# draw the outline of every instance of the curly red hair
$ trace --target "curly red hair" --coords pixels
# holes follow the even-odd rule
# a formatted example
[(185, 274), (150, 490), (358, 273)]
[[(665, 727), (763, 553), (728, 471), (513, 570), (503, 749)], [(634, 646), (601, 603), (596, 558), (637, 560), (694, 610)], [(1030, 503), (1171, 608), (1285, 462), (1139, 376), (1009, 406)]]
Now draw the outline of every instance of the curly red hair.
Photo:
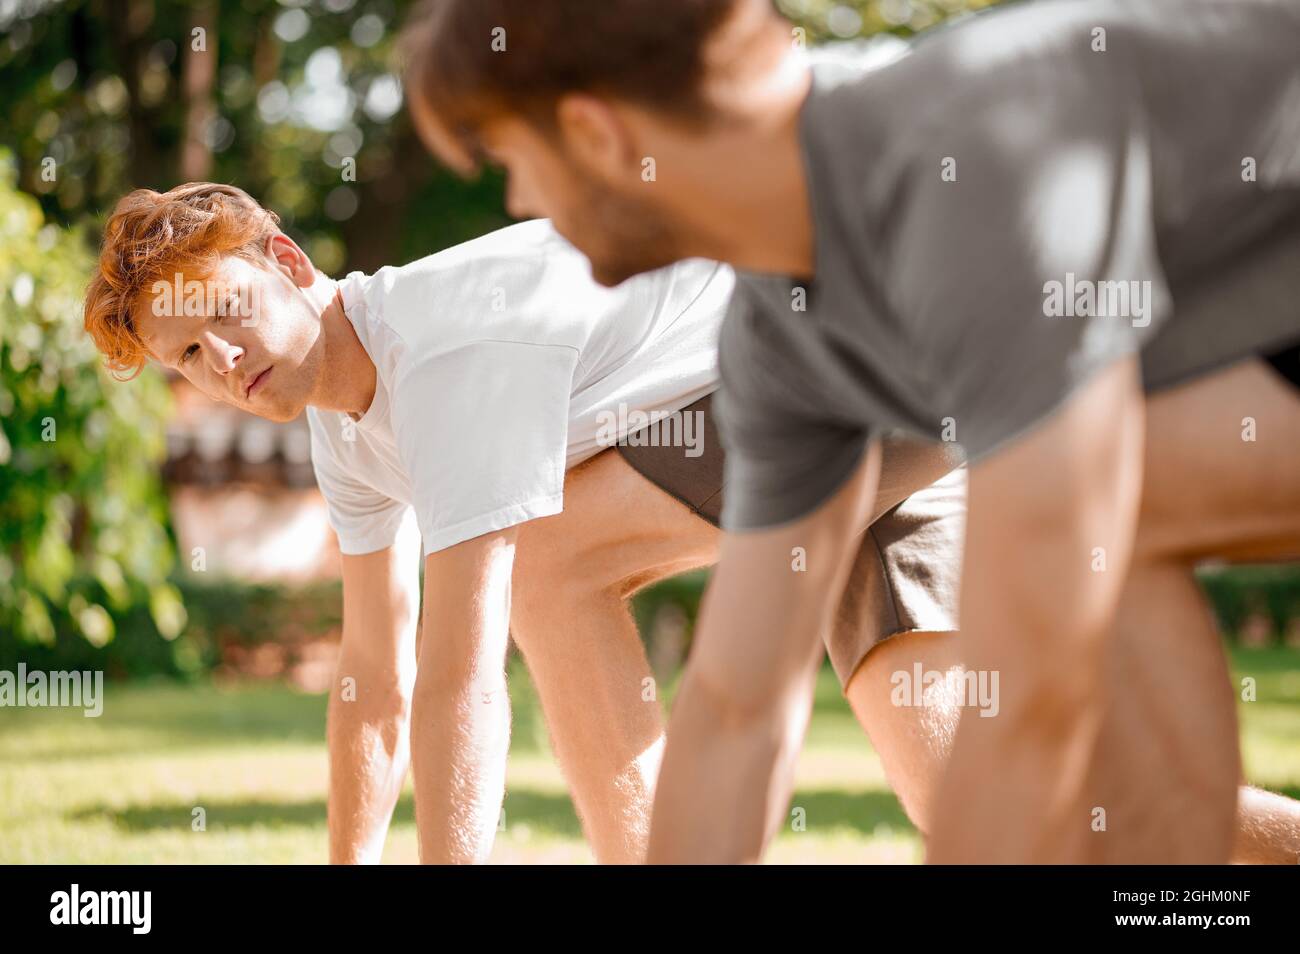
[(135, 327), (132, 315), (146, 291), (158, 281), (170, 283), (177, 274), (188, 280), (206, 280), (215, 273), (223, 256), (235, 255), (259, 262), (268, 238), (279, 232), (279, 219), (236, 186), (202, 182), (184, 184), (164, 193), (139, 188), (120, 199), (106, 225), (97, 270), (86, 291), (84, 325), (112, 373), (132, 378), (140, 373), (150, 354)]

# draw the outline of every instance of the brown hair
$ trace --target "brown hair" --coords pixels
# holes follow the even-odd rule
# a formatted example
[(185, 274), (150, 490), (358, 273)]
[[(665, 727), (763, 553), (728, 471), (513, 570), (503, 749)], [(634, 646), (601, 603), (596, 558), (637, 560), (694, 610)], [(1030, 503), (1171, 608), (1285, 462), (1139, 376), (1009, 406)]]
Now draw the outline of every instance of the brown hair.
[(132, 311), (156, 281), (170, 282), (175, 274), (202, 281), (208, 279), (217, 269), (223, 256), (233, 254), (257, 262), (264, 252), (266, 240), (277, 232), (279, 219), (236, 186), (208, 183), (188, 183), (163, 193), (141, 188), (120, 199), (106, 225), (97, 270), (87, 289), (83, 322), (110, 370), (134, 378), (143, 367), (149, 354), (133, 323)]
[(484, 118), (503, 111), (524, 115), (549, 129), (554, 117), (554, 103), (563, 93), (577, 91), (604, 93), (663, 109), (686, 118), (697, 118), (701, 107), (696, 91), (702, 71), (701, 49), (707, 37), (735, 9), (736, 0), (425, 0), (402, 34), (401, 53), (417, 126), (432, 118), (458, 138)]

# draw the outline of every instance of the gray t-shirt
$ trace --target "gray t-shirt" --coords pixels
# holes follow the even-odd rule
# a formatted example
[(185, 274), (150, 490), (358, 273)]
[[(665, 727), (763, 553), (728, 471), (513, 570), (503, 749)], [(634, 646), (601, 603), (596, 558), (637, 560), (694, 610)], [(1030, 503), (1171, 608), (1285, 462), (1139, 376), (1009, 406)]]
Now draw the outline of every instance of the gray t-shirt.
[(1058, 0), (996, 10), (926, 35), (900, 60), (870, 71), (832, 63), (814, 65), (814, 85), (801, 112), (800, 132), (814, 222), (815, 275), (810, 282), (742, 272), (721, 334), (718, 421), (728, 453), (723, 524), (730, 529), (769, 527), (804, 516), (831, 495), (854, 469), (869, 439), (897, 431), (959, 443), (975, 461), (1053, 412), (1091, 373), (1140, 348), (1145, 386), (1154, 390), (1300, 337), (1300, 0)]

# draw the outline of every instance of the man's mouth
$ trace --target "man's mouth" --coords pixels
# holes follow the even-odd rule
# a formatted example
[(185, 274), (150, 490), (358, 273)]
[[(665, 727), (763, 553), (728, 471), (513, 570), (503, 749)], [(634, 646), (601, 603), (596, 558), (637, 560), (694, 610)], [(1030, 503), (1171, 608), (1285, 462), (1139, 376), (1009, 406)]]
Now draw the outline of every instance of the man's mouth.
[(269, 366), (261, 372), (251, 381), (246, 390), (246, 399), (250, 399), (270, 374), (272, 367)]

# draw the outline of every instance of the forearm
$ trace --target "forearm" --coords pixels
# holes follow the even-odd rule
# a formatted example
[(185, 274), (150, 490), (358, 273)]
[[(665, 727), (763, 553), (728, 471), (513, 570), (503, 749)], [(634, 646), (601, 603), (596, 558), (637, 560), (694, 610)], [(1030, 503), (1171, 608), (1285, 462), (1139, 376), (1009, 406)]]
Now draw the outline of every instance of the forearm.
[(422, 666), (415, 688), (411, 748), (416, 794), (416, 808), (422, 864), (483, 863), (490, 853), (504, 798), (506, 759), (509, 745), (510, 711), (504, 676), (500, 668), (465, 679), (448, 679), (434, 667)]
[[(328, 818), (331, 864), (379, 863), (391, 817), (399, 797), (409, 762), (410, 693), (397, 686), (345, 696), (338, 679), (331, 695), (327, 720), (330, 767)], [(347, 668), (341, 663), (340, 674)]]
[[(1098, 374), (1046, 423), (972, 467), (960, 601), (962, 633), (969, 672), (997, 678), (997, 718), (963, 716), (934, 805), (927, 859), (934, 863), (1082, 863), (1098, 851), (1095, 808), (1107, 808), (1088, 797), (1090, 775), (1113, 773), (1114, 767), (1095, 760), (1109, 697), (1147, 690), (1126, 671), (1118, 684), (1105, 669), (1115, 643), (1121, 599), (1129, 570), (1141, 490), (1142, 395), (1136, 363), (1127, 359)], [(1134, 769), (1111, 776), (1128, 798), (1166, 798), (1168, 779)], [(1145, 861), (1160, 860), (1166, 851), (1155, 838)], [(996, 769), (998, 785), (988, 785), (989, 769)], [(1104, 557), (1104, 573), (1092, 562)]]
[[(809, 719), (813, 685), (823, 653), (823, 639), (848, 574), (850, 548), (874, 498), (879, 456), (873, 445), (856, 470), (828, 502), (805, 518), (773, 529), (724, 537), (718, 566), (705, 599), (687, 677), (674, 708), (654, 809), (649, 856), (653, 863), (756, 861), (789, 802), (796, 755)], [(791, 565), (791, 553), (804, 551), (807, 564)]]
[(343, 585), (343, 635), (336, 675), (329, 700), (327, 731), (330, 769), (328, 811), (330, 859), (334, 863), (377, 863), (409, 763), (410, 700), (415, 676), (416, 613), (419, 601), (417, 556), (420, 536), (409, 527), (389, 547), (369, 553), (341, 557)]

